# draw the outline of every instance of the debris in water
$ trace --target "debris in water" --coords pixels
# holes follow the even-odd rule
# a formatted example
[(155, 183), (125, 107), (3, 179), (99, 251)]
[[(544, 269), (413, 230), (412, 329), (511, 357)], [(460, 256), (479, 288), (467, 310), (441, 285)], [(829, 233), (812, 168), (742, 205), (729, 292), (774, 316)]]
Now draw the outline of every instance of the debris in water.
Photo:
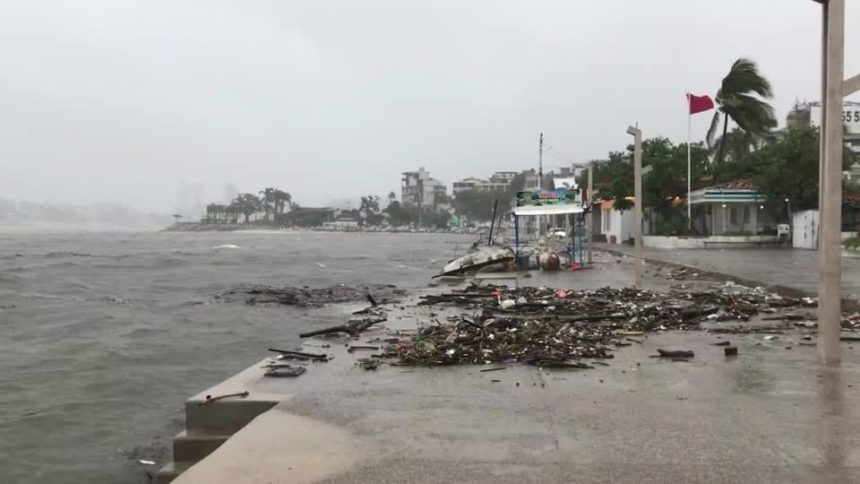
[(150, 460), (146, 460), (142, 459), (138, 461), (140, 462), (138, 463), (145, 465), (155, 465), (156, 463), (157, 462)]
[(241, 285), (227, 291), (215, 295), (215, 299), (227, 301), (239, 300), (252, 305), (265, 304), (311, 306), (334, 303), (356, 302), (364, 300), (373, 300), (377, 305), (396, 302), (407, 292), (392, 285), (375, 284), (354, 286), (338, 285), (321, 288), (295, 287), (276, 287), (261, 285)]

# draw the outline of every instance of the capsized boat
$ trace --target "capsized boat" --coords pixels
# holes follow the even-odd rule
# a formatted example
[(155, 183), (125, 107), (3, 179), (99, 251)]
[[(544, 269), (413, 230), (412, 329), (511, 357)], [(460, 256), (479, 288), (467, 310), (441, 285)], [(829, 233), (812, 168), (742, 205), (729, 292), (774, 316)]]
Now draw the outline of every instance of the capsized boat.
[(441, 273), (433, 277), (454, 276), (477, 271), (492, 265), (502, 265), (508, 262), (514, 261), (515, 257), (514, 251), (508, 247), (489, 245), (491, 246), (481, 246), (475, 251), (453, 260), (444, 266)]

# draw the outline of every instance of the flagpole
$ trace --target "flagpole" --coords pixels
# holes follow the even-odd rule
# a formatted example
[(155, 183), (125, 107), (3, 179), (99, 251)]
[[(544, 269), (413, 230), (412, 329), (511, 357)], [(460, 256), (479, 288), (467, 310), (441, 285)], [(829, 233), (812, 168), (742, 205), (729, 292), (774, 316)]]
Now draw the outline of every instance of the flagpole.
[(691, 206), (691, 145), (690, 147), (691, 139), (691, 98), (689, 90), (687, 94), (688, 106), (688, 120), (687, 153), (687, 183), (688, 187), (687, 194), (687, 205), (688, 225), (688, 229), (691, 233), (692, 229)]

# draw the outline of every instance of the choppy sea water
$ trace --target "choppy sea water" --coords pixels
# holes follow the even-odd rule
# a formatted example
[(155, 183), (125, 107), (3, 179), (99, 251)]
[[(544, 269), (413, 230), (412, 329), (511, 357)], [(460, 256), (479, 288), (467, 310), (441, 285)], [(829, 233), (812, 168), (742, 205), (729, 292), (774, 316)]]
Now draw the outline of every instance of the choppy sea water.
[[(261, 307), (215, 301), (213, 295), (239, 285), (252, 283), (320, 287), (342, 284), (386, 283), (409, 289), (425, 287), (440, 265), (475, 239), (457, 235), (266, 232), (220, 233), (0, 234), (0, 482), (71, 483), (144, 483), (169, 457), (169, 438), (184, 427), (182, 404), (187, 397), (233, 374), (265, 356), (268, 346), (297, 344), (299, 331), (341, 323), (352, 308), (338, 305), (319, 308)], [(158, 461), (153, 467), (138, 463), (140, 459)]]

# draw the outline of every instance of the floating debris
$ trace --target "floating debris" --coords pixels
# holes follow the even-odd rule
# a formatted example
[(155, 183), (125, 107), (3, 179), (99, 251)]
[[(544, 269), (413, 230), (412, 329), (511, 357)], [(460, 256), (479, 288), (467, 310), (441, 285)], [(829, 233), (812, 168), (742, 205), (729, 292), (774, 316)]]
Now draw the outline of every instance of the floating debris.
[(338, 285), (330, 287), (319, 288), (297, 287), (275, 287), (263, 285), (241, 285), (216, 295), (215, 299), (227, 301), (239, 300), (252, 305), (284, 305), (313, 306), (334, 303), (356, 302), (367, 299), (371, 301), (374, 307), (378, 304), (398, 302), (407, 292), (392, 285), (375, 284), (355, 286)]

